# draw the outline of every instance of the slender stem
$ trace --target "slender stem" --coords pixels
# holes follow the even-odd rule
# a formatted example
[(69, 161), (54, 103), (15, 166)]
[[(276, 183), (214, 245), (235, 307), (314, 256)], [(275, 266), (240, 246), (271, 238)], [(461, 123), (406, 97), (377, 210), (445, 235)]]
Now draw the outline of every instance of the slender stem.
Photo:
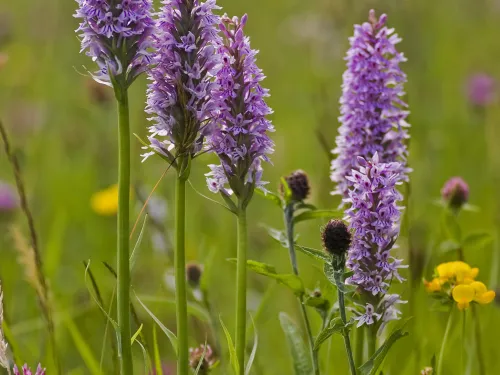
[(475, 335), (477, 359), (479, 364), (479, 375), (486, 375), (486, 369), (485, 364), (482, 347), (481, 329), (478, 314), (476, 309), (476, 305), (472, 305), (471, 308), (472, 312), (472, 316), (474, 323), (474, 331)]
[(363, 363), (364, 348), (365, 328), (364, 326), (355, 329), (355, 363), (359, 365)]
[(443, 375), (442, 369), (443, 369), (444, 352), (448, 339), (451, 329), (453, 317), (453, 312), (454, 308), (452, 307), (450, 311), (445, 331), (440, 351), (438, 359), (438, 364), (437, 375)]
[(202, 301), (204, 306), (208, 313), (209, 317), (209, 324), (211, 329), (216, 349), (216, 354), (220, 359), (222, 368), (225, 368), (224, 363), (224, 357), (222, 354), (222, 349), (220, 343), (220, 335), (217, 315), (210, 301), (207, 290), (202, 290)]
[[(352, 349), (350, 341), (349, 333), (346, 329), (343, 333), (345, 347), (348, 358), (349, 363), (350, 371), (352, 375), (356, 375), (356, 368), (353, 356)], [(340, 313), (342, 321), (345, 326), (347, 323), (346, 311), (345, 307), (344, 292), (337, 286), (338, 294), (338, 300)]]
[[(294, 245), (294, 222), (293, 224), (294, 209), (293, 202), (292, 204), (287, 205), (284, 211), (284, 219), (287, 231), (288, 247), (290, 259), (294, 274), (298, 276), (299, 274), (298, 265)], [(306, 330), (310, 353), (313, 365), (313, 371), (315, 375), (319, 375), (320, 372), (318, 356), (318, 352), (314, 350), (314, 340), (310, 323), (305, 305), (303, 303), (303, 296), (299, 296), (298, 301), (302, 314)]]
[[(187, 303), (185, 264), (185, 190), (186, 180), (179, 170), (176, 182), (176, 207), (175, 214), (176, 236), (176, 243), (174, 260), (176, 291), (176, 312), (178, 347), (177, 375), (188, 375), (189, 356), (188, 349), (188, 326)], [(179, 165), (184, 165), (180, 160)]]
[(375, 324), (370, 325), (372, 326), (367, 326), (367, 332), (368, 354), (368, 359), (369, 357), (370, 359), (377, 349), (377, 340), (376, 333), (377, 333), (376, 329)]
[(129, 256), (129, 210), (130, 188), (130, 139), (129, 118), (128, 95), (127, 90), (123, 89), (118, 103), (119, 141), (119, 163), (118, 183), (119, 187), (117, 227), (117, 305), (118, 323), (120, 330), (120, 373), (123, 375), (133, 375), (133, 367), (130, 338), (131, 340), (130, 313), (130, 279)]
[(247, 260), (247, 232), (246, 209), (240, 208), (238, 215), (237, 232), (238, 239), (237, 254), (237, 294), (236, 298), (237, 302), (236, 311), (236, 352), (240, 369), (240, 375), (244, 375), (245, 369), (245, 358), (246, 336), (246, 294), (247, 272), (246, 266)]

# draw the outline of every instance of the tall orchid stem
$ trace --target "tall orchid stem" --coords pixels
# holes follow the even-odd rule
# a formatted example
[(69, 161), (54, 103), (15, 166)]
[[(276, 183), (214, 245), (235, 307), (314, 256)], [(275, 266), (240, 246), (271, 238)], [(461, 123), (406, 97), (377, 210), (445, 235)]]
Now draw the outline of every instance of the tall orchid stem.
[[(284, 217), (287, 233), (289, 255), (294, 274), (298, 276), (299, 272), (294, 245), (294, 224), (293, 220), (294, 214), (294, 208), (293, 203), (286, 205), (284, 212)], [(306, 329), (308, 342), (313, 365), (313, 371), (315, 375), (319, 375), (320, 372), (318, 356), (318, 352), (314, 350), (314, 340), (310, 323), (305, 305), (303, 303), (303, 297), (302, 295), (298, 297), (298, 302), (301, 309), (305, 327)]]
[(437, 372), (438, 375), (442, 375), (443, 373), (442, 371), (443, 367), (444, 353), (445, 349), (451, 329), (452, 325), (453, 317), (453, 309), (454, 311), (453, 305), (450, 311), (446, 327), (438, 359)]
[[(347, 322), (345, 303), (343, 287), (344, 286), (343, 275), (344, 271), (343, 267), (339, 270), (335, 270), (335, 280), (337, 285), (338, 295), (338, 300), (340, 315), (344, 326), (346, 326)], [(356, 368), (353, 356), (350, 338), (348, 330), (344, 327), (342, 334), (344, 338), (344, 342), (349, 364), (350, 371), (352, 375), (356, 375)]]
[(373, 325), (367, 326), (367, 332), (368, 352), (368, 359), (369, 357), (370, 359), (377, 349), (377, 330), (375, 324), (371, 324)]
[(355, 363), (359, 365), (359, 364), (363, 363), (364, 348), (365, 340), (364, 341), (365, 335), (365, 329), (363, 326), (358, 328), (355, 331)]
[(477, 359), (479, 364), (479, 375), (486, 375), (486, 370), (482, 346), (481, 330), (480, 323), (477, 310), (476, 309), (476, 305), (471, 305), (472, 314), (472, 318), (474, 322), (474, 331), (475, 335)]
[(130, 136), (129, 115), (128, 94), (127, 89), (122, 89), (118, 98), (117, 96), (118, 106), (119, 150), (118, 161), (119, 166), (118, 177), (119, 192), (118, 201), (117, 230), (117, 261), (118, 265), (117, 270), (117, 305), (118, 323), (120, 331), (120, 371), (121, 375), (133, 375), (133, 367), (130, 338), (131, 340), (130, 313), (130, 277), (129, 254), (129, 211), (130, 189)]
[(246, 337), (246, 302), (247, 266), (247, 245), (248, 247), (247, 231), (246, 210), (240, 202), (239, 206), (237, 222), (237, 235), (238, 239), (237, 250), (237, 291), (236, 299), (237, 303), (236, 308), (236, 352), (239, 364), (240, 371), (240, 375), (244, 375), (245, 371), (245, 359)]
[(175, 198), (176, 202), (175, 217), (175, 231), (176, 235), (175, 240), (176, 243), (174, 260), (176, 291), (176, 317), (177, 325), (178, 347), (177, 375), (188, 375), (189, 354), (188, 351), (188, 325), (187, 304), (185, 254), (185, 188), (187, 179), (181, 169), (184, 164), (182, 160), (179, 160), (179, 169), (176, 184), (176, 193)]

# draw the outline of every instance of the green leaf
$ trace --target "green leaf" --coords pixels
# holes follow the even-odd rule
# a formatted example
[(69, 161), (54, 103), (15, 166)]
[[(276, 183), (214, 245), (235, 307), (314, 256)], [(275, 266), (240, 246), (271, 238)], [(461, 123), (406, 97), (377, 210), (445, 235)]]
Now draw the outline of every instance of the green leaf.
[(402, 327), (392, 332), (388, 339), (384, 343), (372, 356), (368, 361), (359, 368), (360, 375), (375, 375), (382, 364), (385, 358), (393, 344), (400, 339), (408, 335), (408, 332), (403, 332)]
[(146, 226), (148, 215), (146, 214), (144, 218), (143, 224), (137, 240), (132, 252), (130, 256), (130, 261), (129, 259), (130, 265), (130, 270), (133, 270), (136, 261), (137, 255), (138, 250), (142, 241), (144, 232)]
[[(261, 275), (266, 276), (272, 278), (291, 289), (296, 295), (301, 295), (305, 292), (302, 280), (297, 275), (291, 274), (278, 274), (274, 266), (264, 263), (259, 262), (252, 260), (247, 260), (247, 268)], [(234, 264), (238, 261), (234, 258), (228, 260)]]
[(349, 329), (353, 322), (348, 322), (345, 327), (340, 317), (337, 317), (330, 322), (330, 324), (321, 331), (316, 338), (314, 345), (314, 349), (315, 351), (319, 350), (321, 344), (334, 334), (337, 333), (342, 334), (344, 329)]
[(312, 364), (310, 354), (297, 326), (286, 313), (282, 312), (279, 315), (281, 326), (285, 334), (293, 362), (294, 372), (295, 375), (312, 375)]
[(136, 293), (135, 296), (137, 300), (141, 305), (144, 309), (158, 325), (162, 331), (163, 331), (170, 341), (173, 347), (176, 354), (177, 354), (178, 350), (178, 343), (177, 338), (173, 332), (171, 331), (165, 326), (163, 324), (147, 307), (139, 298)]
[(464, 248), (467, 250), (478, 250), (483, 248), (493, 241), (493, 236), (489, 233), (484, 232), (480, 232), (478, 233), (474, 233), (470, 234), (464, 239), (463, 244)]
[(245, 375), (250, 375), (251, 369), (252, 366), (256, 355), (258, 344), (258, 335), (254, 320), (252, 316), (250, 316), (251, 318), (252, 323), (254, 332), (254, 341), (251, 353), (248, 359), (247, 364), (245, 370)]
[(156, 329), (156, 325), (153, 325), (153, 342), (154, 358), (156, 374), (161, 375), (163, 375), (163, 372), (161, 358), (158, 345)]
[(94, 356), (91, 349), (83, 337), (77, 326), (68, 314), (64, 318), (65, 325), (74, 342), (78, 352), (84, 361), (89, 371), (92, 375), (101, 375), (99, 363)]
[(228, 346), (230, 354), (230, 362), (233, 369), (235, 375), (239, 375), (240, 371), (239, 372), (240, 367), (237, 356), (234, 344), (230, 334), (220, 316), (220, 322), (224, 331)]
[(281, 177), (281, 183), (283, 190), (283, 198), (286, 204), (290, 203), (292, 196), (292, 192), (285, 178), (283, 177)]
[(295, 247), (301, 252), (305, 254), (314, 259), (316, 259), (329, 264), (333, 261), (332, 260), (331, 256), (326, 253), (326, 252), (311, 248), (299, 245), (296, 244)]
[(140, 334), (143, 328), (143, 324), (141, 324), (137, 331), (134, 334), (131, 339), (131, 344), (132, 346), (134, 342)]
[(326, 218), (342, 217), (343, 213), (337, 210), (313, 210), (309, 211), (303, 212), (295, 216), (293, 220), (295, 224), (296, 224), (303, 221), (315, 219), (319, 218), (323, 218), (328, 217)]
[(279, 243), (283, 247), (288, 249), (288, 239), (284, 231), (279, 230), (271, 227), (265, 226), (263, 226), (271, 237)]
[(341, 281), (344, 274), (340, 274), (336, 273), (332, 265), (328, 263), (324, 263), (324, 273), (326, 277), (330, 282), (331, 284), (339, 289), (345, 294), (353, 292), (356, 288), (354, 286), (348, 285)]
[(450, 212), (446, 211), (444, 215), (444, 223), (446, 232), (449, 238), (456, 241), (460, 243), (461, 241), (461, 230), (457, 220), (456, 216), (454, 215)]
[(283, 203), (282, 202), (281, 197), (277, 194), (273, 192), (269, 191), (266, 191), (266, 192), (260, 189), (255, 189), (255, 193), (268, 200), (272, 202), (279, 207), (282, 208)]

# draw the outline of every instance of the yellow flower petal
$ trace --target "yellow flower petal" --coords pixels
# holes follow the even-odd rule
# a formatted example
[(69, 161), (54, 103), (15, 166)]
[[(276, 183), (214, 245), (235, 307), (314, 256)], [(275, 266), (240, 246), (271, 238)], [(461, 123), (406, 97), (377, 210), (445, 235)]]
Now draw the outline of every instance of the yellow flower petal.
[(474, 300), (478, 303), (483, 304), (488, 304), (492, 302), (496, 295), (494, 291), (488, 291), (478, 296), (476, 296)]
[(470, 304), (469, 302), (459, 302), (458, 301), (457, 306), (459, 310), (463, 310), (468, 308)]
[(430, 293), (435, 292), (439, 292), (441, 289), (441, 283), (439, 279), (438, 278), (434, 278), (433, 280), (429, 282), (425, 280), (424, 279), (424, 284), (427, 291), (428, 292)]
[(470, 284), (470, 285), (474, 290), (476, 294), (477, 295), (481, 295), (487, 292), (487, 288), (484, 283), (477, 281), (475, 281)]
[(457, 285), (452, 291), (452, 295), (454, 300), (460, 305), (468, 304), (474, 299), (475, 295), (475, 291), (471, 286), (467, 285)]

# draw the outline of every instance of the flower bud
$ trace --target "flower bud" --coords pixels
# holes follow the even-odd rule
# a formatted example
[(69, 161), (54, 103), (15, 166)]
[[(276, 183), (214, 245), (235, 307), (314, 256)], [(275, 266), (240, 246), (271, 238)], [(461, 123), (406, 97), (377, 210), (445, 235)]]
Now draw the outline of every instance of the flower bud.
[[(308, 177), (306, 173), (302, 170), (298, 170), (288, 175), (285, 179), (291, 191), (292, 196), (292, 200), (297, 201), (301, 201), (305, 200), (308, 196), (310, 191), (310, 187)], [(283, 193), (283, 186), (280, 186), (280, 189)]]
[(14, 189), (10, 185), (0, 182), (0, 212), (9, 212), (15, 210), (19, 205), (16, 193)]
[(199, 287), (202, 274), (202, 268), (199, 264), (195, 263), (190, 263), (186, 265), (186, 277), (189, 284), (194, 288), (195, 288)]
[(341, 220), (331, 219), (322, 230), (322, 238), (323, 246), (326, 251), (332, 255), (336, 256), (340, 256), (345, 255), (349, 248), (352, 240), (351, 234), (346, 224)]
[(189, 366), (194, 370), (196, 370), (202, 357), (204, 357), (199, 368), (198, 375), (205, 375), (209, 373), (211, 368), (215, 363), (215, 357), (210, 345), (205, 345), (203, 344), (198, 347), (189, 349)]
[(446, 182), (441, 191), (442, 198), (449, 206), (451, 208), (455, 210), (459, 210), (469, 199), (469, 188), (467, 183), (460, 177), (452, 177)]

